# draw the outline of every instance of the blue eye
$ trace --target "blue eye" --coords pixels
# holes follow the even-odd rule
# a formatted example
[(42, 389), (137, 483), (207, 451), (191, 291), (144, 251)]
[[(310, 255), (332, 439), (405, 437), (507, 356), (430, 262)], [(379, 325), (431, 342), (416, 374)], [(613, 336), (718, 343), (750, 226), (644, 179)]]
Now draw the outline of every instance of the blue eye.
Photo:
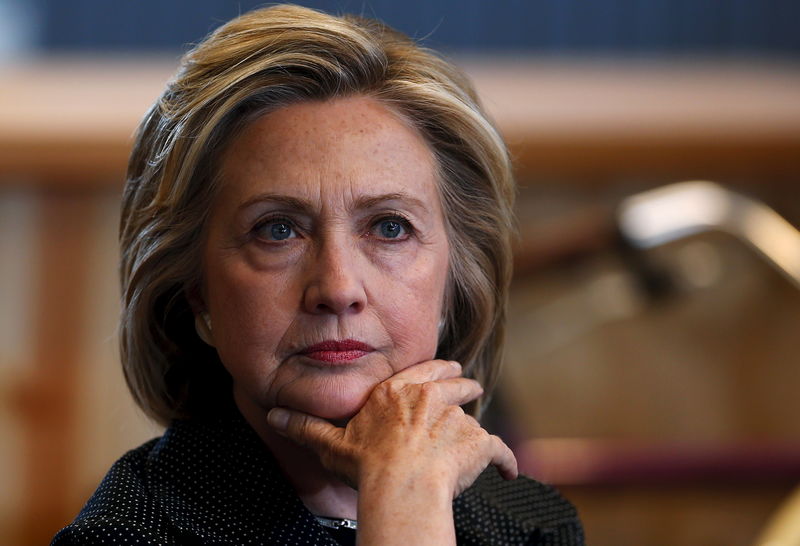
[(292, 222), (284, 219), (265, 219), (258, 224), (253, 228), (253, 232), (257, 238), (267, 241), (283, 241), (297, 236), (294, 226)]
[(380, 221), (377, 225), (378, 231), (380, 236), (387, 239), (396, 239), (407, 235), (408, 231), (404, 222), (397, 219), (387, 219)]
[(274, 240), (283, 240), (287, 239), (292, 236), (292, 229), (290, 225), (285, 223), (274, 223), (270, 225), (270, 232)]

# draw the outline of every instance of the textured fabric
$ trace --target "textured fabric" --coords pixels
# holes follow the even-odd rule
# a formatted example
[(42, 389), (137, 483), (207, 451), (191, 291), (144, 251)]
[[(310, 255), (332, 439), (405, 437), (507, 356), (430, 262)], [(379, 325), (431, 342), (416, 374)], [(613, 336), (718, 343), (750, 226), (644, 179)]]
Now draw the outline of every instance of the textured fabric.
[[(280, 472), (274, 459), (241, 416), (209, 423), (176, 422), (161, 436), (129, 452), (116, 462), (74, 522), (60, 531), (51, 543), (57, 545), (125, 544), (129, 545), (162, 544), (310, 544), (336, 546), (336, 542), (305, 507)], [(474, 485), (453, 501), (458, 544), (471, 545), (528, 544), (554, 546), (583, 545), (583, 533), (574, 508), (553, 489), (524, 477), (507, 483), (491, 467), (481, 475)]]

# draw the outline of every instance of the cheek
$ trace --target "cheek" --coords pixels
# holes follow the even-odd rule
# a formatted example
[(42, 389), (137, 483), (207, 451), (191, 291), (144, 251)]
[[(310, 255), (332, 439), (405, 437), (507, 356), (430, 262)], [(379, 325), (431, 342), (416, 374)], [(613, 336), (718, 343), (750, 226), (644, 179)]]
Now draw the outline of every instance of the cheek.
[(230, 266), (225, 268), (209, 269), (207, 277), (207, 296), (209, 308), (212, 318), (214, 340), (221, 359), (228, 366), (237, 366), (241, 363), (245, 363), (263, 360), (266, 355), (273, 355), (282, 338), (291, 319), (285, 312), (287, 308), (285, 299), (291, 297), (290, 290), (280, 279), (257, 274), (245, 267)]
[[(385, 293), (382, 315), (382, 321), (393, 341), (399, 356), (394, 359), (394, 364), (401, 369), (413, 364), (434, 358), (438, 342), (438, 325), (442, 315), (442, 309), (446, 279), (446, 263), (435, 259), (432, 266), (416, 269), (415, 273), (406, 277), (402, 283), (395, 282), (396, 289)], [(391, 286), (387, 281), (383, 286)]]

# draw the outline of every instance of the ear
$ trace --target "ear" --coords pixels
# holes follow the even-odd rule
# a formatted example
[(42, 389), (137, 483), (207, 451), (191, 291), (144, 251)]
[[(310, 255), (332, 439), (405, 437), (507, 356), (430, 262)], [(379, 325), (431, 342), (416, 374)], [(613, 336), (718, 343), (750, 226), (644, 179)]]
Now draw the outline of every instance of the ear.
[(194, 315), (197, 315), (203, 312), (207, 312), (207, 307), (199, 284), (193, 284), (184, 288), (184, 295)]

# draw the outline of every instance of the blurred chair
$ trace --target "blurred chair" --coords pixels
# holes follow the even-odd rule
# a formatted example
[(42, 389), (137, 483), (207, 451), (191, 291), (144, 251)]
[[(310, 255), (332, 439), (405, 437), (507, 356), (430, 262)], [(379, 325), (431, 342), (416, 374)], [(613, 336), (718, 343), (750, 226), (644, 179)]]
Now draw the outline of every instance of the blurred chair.
[(674, 184), (637, 194), (623, 201), (618, 214), (618, 223), (622, 234), (626, 241), (639, 248), (650, 248), (705, 231), (720, 231), (741, 239), (800, 288), (800, 232), (767, 205), (726, 189), (715, 183), (704, 181), (688, 181)]

